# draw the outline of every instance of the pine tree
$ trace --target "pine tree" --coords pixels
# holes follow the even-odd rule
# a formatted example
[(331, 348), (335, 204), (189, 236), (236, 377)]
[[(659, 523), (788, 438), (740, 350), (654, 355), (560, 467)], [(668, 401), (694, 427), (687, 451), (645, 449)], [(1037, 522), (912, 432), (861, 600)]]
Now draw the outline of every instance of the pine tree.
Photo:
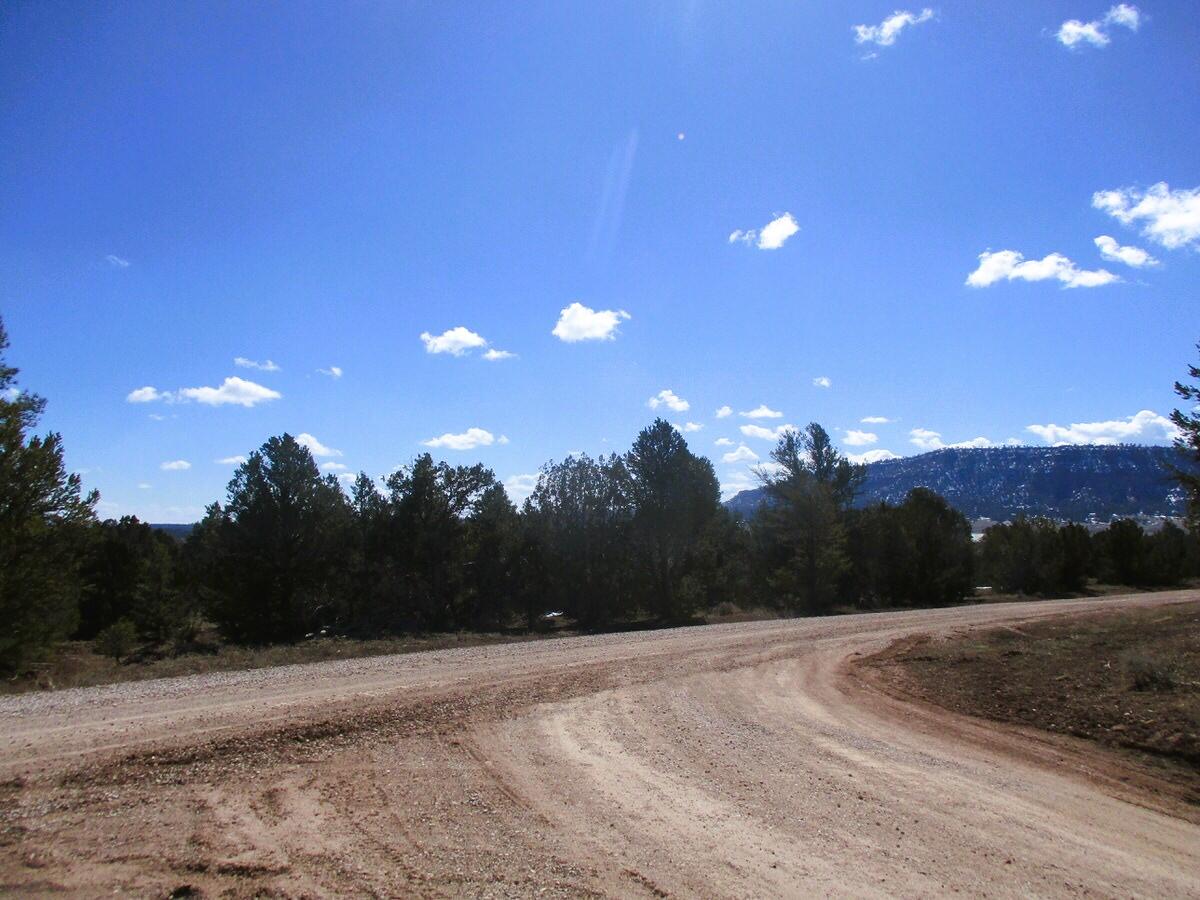
[(0, 623), (0, 669), (16, 670), (38, 659), (54, 642), (70, 634), (77, 622), (80, 587), (78, 575), (79, 550), (84, 526), (93, 520), (97, 493), (83, 495), (79, 475), (66, 473), (60, 434), (51, 433), (42, 437), (31, 435), (45, 408), (45, 399), (16, 388), (17, 369), (7, 365), (3, 354), (9, 345), (6, 329), (0, 320)]
[[(1175, 392), (1190, 405), (1188, 409), (1174, 409), (1170, 418), (1180, 433), (1174, 443), (1188, 462), (1172, 468), (1174, 476), (1189, 494), (1189, 516), (1193, 529), (1200, 528), (1200, 472), (1197, 468), (1200, 464), (1200, 366), (1189, 365), (1189, 376), (1195, 383), (1190, 385), (1177, 381), (1174, 386)], [(1200, 351), (1200, 341), (1196, 347)]]

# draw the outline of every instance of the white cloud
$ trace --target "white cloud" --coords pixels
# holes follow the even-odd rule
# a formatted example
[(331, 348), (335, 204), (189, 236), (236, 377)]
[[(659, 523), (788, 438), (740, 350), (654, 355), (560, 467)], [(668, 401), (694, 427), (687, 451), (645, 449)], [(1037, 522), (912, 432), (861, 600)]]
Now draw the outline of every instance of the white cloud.
[(247, 458), (243, 455), (235, 455), (215, 460), (215, 463), (221, 465), (241, 465), (247, 463)]
[(715, 440), (714, 444), (717, 446), (733, 446), (734, 442), (730, 439), (726, 437), (722, 437)]
[(526, 498), (530, 496), (536, 487), (538, 479), (538, 474), (517, 474), (504, 479), (503, 485), (511, 501), (515, 504), (521, 504)]
[(723, 405), (715, 411), (715, 417), (718, 419), (722, 419), (731, 416), (733, 412), (732, 408), (727, 405)]
[(690, 408), (690, 403), (686, 400), (679, 397), (670, 389), (663, 389), (656, 395), (650, 398), (647, 402), (647, 406), (652, 409), (656, 409), (660, 406), (665, 406), (673, 411), (679, 412), (686, 411)]
[(762, 486), (760, 481), (744, 469), (738, 469), (737, 472), (732, 472), (727, 476), (726, 480), (721, 482), (721, 499), (726, 500), (743, 491), (749, 491), (753, 488)]
[(588, 340), (611, 340), (615, 338), (620, 323), (631, 318), (630, 314), (623, 310), (594, 310), (578, 302), (573, 302), (568, 306), (563, 308), (556, 324), (551, 333), (564, 342), (578, 342)]
[(860, 424), (889, 424), (892, 420), (886, 417), (880, 416), (867, 416), (860, 419)]
[(1107, 24), (1118, 24), (1136, 31), (1140, 25), (1140, 10), (1134, 5), (1122, 3), (1110, 8), (1104, 19)]
[(1078, 20), (1068, 20), (1063, 22), (1056, 36), (1060, 43), (1070, 48), (1074, 47), (1082, 43), (1086, 43), (1096, 47), (1104, 47), (1110, 43), (1110, 39), (1103, 30), (1100, 22), (1094, 21), (1085, 23)]
[(877, 46), (892, 46), (904, 28), (929, 21), (933, 16), (932, 8), (924, 8), (919, 13), (897, 10), (878, 25), (866, 25), (862, 24), (853, 26), (856, 44), (872, 43)]
[(1092, 199), (1092, 206), (1107, 213), (1126, 225), (1142, 224), (1142, 235), (1169, 249), (1191, 246), (1200, 249), (1200, 188), (1171, 190), (1167, 182), (1160, 182), (1143, 191), (1135, 188), (1127, 188), (1096, 192)]
[(850, 462), (857, 465), (862, 464), (868, 464), (886, 460), (900, 458), (900, 456), (887, 449), (879, 448), (875, 448), (860, 454), (847, 454), (846, 458)]
[(1111, 41), (1107, 28), (1112, 25), (1122, 26), (1136, 32), (1141, 22), (1140, 12), (1137, 7), (1129, 4), (1121, 3), (1110, 8), (1102, 19), (1085, 22), (1075, 19), (1064, 21), (1056, 35), (1060, 43), (1069, 48), (1073, 48), (1085, 44), (1100, 48), (1107, 46)]
[(953, 448), (984, 448), (996, 446), (995, 442), (983, 436), (979, 436), (968, 440), (947, 444), (942, 439), (941, 433), (927, 429), (917, 428), (910, 431), (910, 443), (922, 450), (933, 450)]
[(191, 469), (191, 464), (186, 460), (180, 459), (172, 461), (166, 461), (160, 464), (160, 469), (164, 471), (181, 471)]
[(328, 457), (339, 457), (343, 456), (342, 451), (322, 444), (316, 437), (306, 432), (296, 436), (297, 443), (306, 448), (311, 452), (313, 456), (321, 458)]
[(726, 453), (722, 457), (722, 462), (727, 464), (732, 463), (757, 461), (760, 457), (744, 443), (738, 446), (737, 449)]
[(1166, 417), (1149, 410), (1143, 410), (1125, 419), (1085, 423), (1074, 423), (1068, 426), (1053, 424), (1027, 426), (1027, 430), (1053, 445), (1076, 444), (1114, 444), (1139, 439), (1168, 441), (1175, 439), (1178, 433), (1173, 423)]
[(426, 352), (432, 354), (450, 353), (455, 356), (461, 356), (471, 350), (487, 346), (487, 340), (480, 335), (462, 326), (456, 326), (436, 336), (424, 331), (419, 337), (425, 346)]
[(345, 471), (349, 468), (345, 464), (333, 461), (329, 461), (321, 464), (320, 468), (323, 470), (333, 472), (340, 472)]
[(117, 268), (128, 268), (131, 264), (129, 261), (116, 255), (110, 254), (105, 257), (105, 258), (111, 265)]
[(1100, 235), (1093, 240), (1098, 248), (1102, 257), (1107, 260), (1120, 262), (1135, 268), (1157, 265), (1158, 261), (1146, 251), (1140, 248), (1128, 245), (1122, 246), (1113, 237), (1106, 235)]
[(342, 472), (337, 475), (338, 480), (348, 486), (357, 480), (357, 474), (353, 472)]
[(774, 410), (768, 407), (764, 403), (759, 406), (749, 411), (745, 411), (738, 413), (741, 417), (753, 419), (772, 418), (782, 418), (784, 414), (780, 411)]
[(728, 242), (733, 243), (739, 242), (747, 244), (753, 244), (760, 250), (772, 250), (781, 248), (788, 239), (800, 230), (799, 226), (792, 214), (785, 212), (772, 220), (760, 229), (736, 230), (729, 235)]
[(826, 376), (819, 376), (812, 379), (813, 386), (826, 389), (831, 388), (832, 382), (830, 378)]
[(483, 358), (488, 361), (499, 361), (507, 359), (515, 358), (516, 354), (509, 351), (492, 348), (483, 353)]
[(160, 401), (171, 401), (172, 395), (168, 392), (161, 392), (152, 386), (146, 386), (130, 391), (125, 400), (130, 403), (143, 403)]
[(705, 427), (702, 423), (688, 422), (681, 424), (675, 424), (672, 426), (682, 433), (692, 433), (700, 431)]
[[(498, 441), (493, 434), (481, 428), (472, 427), (459, 434), (448, 433), (422, 442), (424, 446), (435, 448), (443, 448), (455, 450), (466, 450), (484, 446), (489, 446)], [(507, 439), (502, 437), (499, 443), (506, 443)]]
[(790, 424), (781, 425), (773, 429), (754, 424), (741, 425), (739, 429), (744, 436), (768, 440), (776, 440), (787, 431), (792, 431), (796, 430), (795, 426)]
[(1001, 280), (1023, 280), (1028, 281), (1057, 280), (1067, 288), (1100, 286), (1121, 280), (1118, 276), (1103, 269), (1091, 271), (1079, 269), (1071, 260), (1059, 253), (1052, 253), (1040, 260), (1025, 260), (1021, 253), (1011, 250), (987, 251), (979, 255), (980, 265), (966, 278), (966, 285), (978, 288), (987, 287)]
[(327, 369), (325, 368), (318, 368), (316, 371), (320, 374), (336, 379), (342, 378), (343, 370), (340, 366), (332, 366)]
[(240, 405), (246, 407), (252, 407), (260, 403), (282, 398), (281, 393), (258, 384), (235, 376), (226, 378), (219, 387), (184, 388), (177, 392), (178, 398), (195, 400), (206, 405)]
[(870, 432), (859, 430), (846, 430), (843, 443), (849, 446), (862, 446), (876, 443), (878, 440), (878, 436)]
[(136, 486), (141, 490), (151, 490), (153, 486), (150, 483), (142, 482)]
[(264, 362), (260, 362), (243, 357), (235, 357), (234, 364), (239, 367), (253, 369), (266, 372), (277, 372), (281, 368), (275, 363), (269, 359)]

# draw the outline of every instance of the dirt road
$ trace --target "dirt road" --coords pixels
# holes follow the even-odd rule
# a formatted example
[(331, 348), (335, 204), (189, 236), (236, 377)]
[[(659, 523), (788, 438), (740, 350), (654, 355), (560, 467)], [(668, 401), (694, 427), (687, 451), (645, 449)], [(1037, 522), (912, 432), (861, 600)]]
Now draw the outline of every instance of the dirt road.
[(1200, 599), (1200, 591), (1095, 601), (1063, 601), (743, 624), (558, 640), (194, 677), (0, 699), (0, 890), (12, 894), (253, 896), (412, 895), (795, 896), (991, 895), (1200, 896), (1200, 827), (1195, 816), (1131, 785), (1105, 757), (1086, 754), (1060, 739), (1041, 738), (905, 702), (876, 683), (855, 661), (904, 637), (1098, 610), (1116, 604), (1158, 604)]

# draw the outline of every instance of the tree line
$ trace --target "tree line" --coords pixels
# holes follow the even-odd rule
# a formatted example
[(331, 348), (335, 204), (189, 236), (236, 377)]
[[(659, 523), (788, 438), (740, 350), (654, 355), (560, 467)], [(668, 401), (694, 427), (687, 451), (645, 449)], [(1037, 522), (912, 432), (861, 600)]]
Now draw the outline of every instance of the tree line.
[(183, 543), (130, 517), (97, 522), (95, 492), (84, 496), (79, 478), (64, 471), (61, 437), (32, 435), (45, 402), (15, 388), (16, 370), (2, 365), (7, 339), (0, 322), (0, 610), (10, 627), (0, 637), (0, 668), (19, 671), (65, 637), (100, 638), (121, 647), (135, 640), (189, 646), (202, 620), (215, 623), (228, 641), (251, 643), (295, 641), (319, 633), (365, 636), (466, 629), (538, 629), (547, 613), (560, 613), (586, 630), (634, 623), (681, 624), (722, 602), (813, 616), (844, 608), (909, 607), (955, 603), (972, 594), (981, 574), (1006, 590), (1043, 593), (1080, 590), (1095, 575), (1129, 584), (1170, 583), (1197, 573), (1196, 538), (1174, 527), (1148, 536), (1133, 522), (1121, 522), (1094, 538), (1081, 528), (1025, 519), (991, 529), (977, 548), (966, 518), (931, 490), (916, 487), (901, 504), (853, 508), (866, 471), (843, 457), (819, 423), (782, 434), (761, 474), (769, 501), (748, 521), (726, 511), (711, 461), (692, 452), (681, 432), (660, 418), (642, 430), (624, 454), (572, 457), (543, 466), (531, 495), (517, 508), (490, 468), (446, 463), (424, 454), (380, 480), (360, 473), (348, 491), (319, 469), (309, 450), (287, 434), (270, 438), (236, 470), (223, 501), (214, 503)]

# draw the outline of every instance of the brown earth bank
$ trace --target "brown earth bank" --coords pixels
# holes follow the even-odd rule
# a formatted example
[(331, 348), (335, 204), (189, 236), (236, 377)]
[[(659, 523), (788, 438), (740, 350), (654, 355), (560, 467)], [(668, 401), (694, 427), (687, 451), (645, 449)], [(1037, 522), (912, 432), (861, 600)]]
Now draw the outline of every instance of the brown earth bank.
[(0, 890), (12, 895), (395, 896), (760, 896), (977, 894), (999, 896), (1200, 896), (1200, 827), (1184, 806), (1130, 778), (1119, 757), (1097, 752), (1085, 764), (1053, 735), (1039, 746), (1015, 726), (970, 717), (895, 693), (883, 667), (860, 663), (900, 640), (1008, 626), (1025, 630), (1040, 622), (1110, 610), (1172, 611), (1175, 604), (1200, 602), (1200, 592), (1188, 591), (1099, 600), (1051, 601), (700, 627), (479, 647), (186, 677), (0, 698)]
[(1073, 736), (1117, 752), (1144, 780), (1158, 780), (1161, 792), (1200, 806), (1200, 603), (1162, 607), (1126, 609), (936, 637), (922, 635), (897, 643), (870, 660), (888, 673), (894, 692), (961, 713), (1034, 728), (1051, 734)]

